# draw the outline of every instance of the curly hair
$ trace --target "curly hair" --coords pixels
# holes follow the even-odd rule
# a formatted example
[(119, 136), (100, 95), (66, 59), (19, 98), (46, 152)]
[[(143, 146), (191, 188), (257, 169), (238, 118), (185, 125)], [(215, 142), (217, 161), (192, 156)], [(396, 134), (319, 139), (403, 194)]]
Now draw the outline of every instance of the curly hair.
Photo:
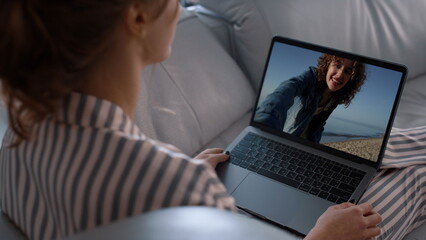
[[(353, 61), (352, 70), (351, 74), (350, 79), (343, 88), (335, 92), (333, 96), (337, 104), (344, 104), (347, 108), (355, 96), (360, 90), (366, 79), (365, 68), (364, 64), (358, 61)], [(337, 61), (344, 59), (345, 58), (338, 57), (333, 55), (325, 54), (319, 57), (317, 66), (316, 70), (317, 80), (319, 84), (322, 89), (326, 87), (326, 78), (327, 72), (331, 63)]]
[(158, 18), (168, 0), (79, 0), (67, 1), (59, 0), (55, 1), (45, 0), (28, 1), (16, 0), (3, 0), (0, 9), (0, 69), (1, 91), (8, 110), (9, 124), (18, 137), (16, 145), (23, 140), (28, 140), (30, 131), (33, 126), (56, 112), (63, 98), (80, 85), (79, 80), (84, 74), (102, 55), (107, 49), (112, 38), (110, 36), (127, 8), (132, 3), (139, 2), (146, 5), (152, 19)]

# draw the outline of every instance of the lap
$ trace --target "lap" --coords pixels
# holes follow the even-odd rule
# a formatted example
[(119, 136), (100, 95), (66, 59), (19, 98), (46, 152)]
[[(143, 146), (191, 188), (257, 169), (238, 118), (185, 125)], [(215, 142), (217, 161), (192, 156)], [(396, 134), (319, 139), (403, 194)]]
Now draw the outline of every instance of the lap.
[(382, 228), (382, 235), (377, 239), (401, 239), (416, 227), (422, 224), (426, 219), (426, 212), (425, 208), (426, 200), (426, 127), (421, 128), (405, 129), (393, 129), (383, 161), (382, 168), (372, 182), (360, 202), (368, 202), (373, 205), (374, 209), (382, 215), (383, 221), (380, 225)]

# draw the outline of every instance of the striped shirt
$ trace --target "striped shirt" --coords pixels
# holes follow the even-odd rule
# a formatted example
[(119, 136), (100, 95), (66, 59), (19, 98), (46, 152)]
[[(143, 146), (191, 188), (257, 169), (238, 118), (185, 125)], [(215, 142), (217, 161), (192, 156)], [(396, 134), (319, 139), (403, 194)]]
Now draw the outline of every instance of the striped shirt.
[(193, 161), (187, 156), (174, 150), (172, 146), (155, 141), (146, 137), (124, 112), (121, 108), (105, 100), (73, 92), (64, 102), (57, 116), (44, 121), (33, 128), (31, 140), (21, 143), (16, 149), (7, 147), (16, 137), (10, 129), (5, 135), (0, 153), (0, 208), (30, 239), (55, 239), (67, 236), (137, 214), (165, 207), (185, 205), (202, 205), (231, 210), (235, 210), (234, 199), (229, 196), (212, 167)]

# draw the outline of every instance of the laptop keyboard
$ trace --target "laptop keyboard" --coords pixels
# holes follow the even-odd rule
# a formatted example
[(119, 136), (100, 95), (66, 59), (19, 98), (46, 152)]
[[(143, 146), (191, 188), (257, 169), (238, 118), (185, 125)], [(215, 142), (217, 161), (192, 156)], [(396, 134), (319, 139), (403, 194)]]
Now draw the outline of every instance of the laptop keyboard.
[(308, 193), (335, 203), (347, 202), (359, 184), (366, 173), (361, 171), (301, 150), (274, 141), (252, 133), (248, 133), (243, 139), (230, 153), (230, 162), (241, 167), (273, 179)]

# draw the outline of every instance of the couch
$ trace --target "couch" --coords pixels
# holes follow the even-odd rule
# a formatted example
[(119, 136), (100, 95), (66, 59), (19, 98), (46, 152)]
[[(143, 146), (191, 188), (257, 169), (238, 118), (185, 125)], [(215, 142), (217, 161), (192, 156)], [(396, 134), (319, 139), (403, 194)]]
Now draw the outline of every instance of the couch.
[[(141, 75), (141, 91), (135, 121), (148, 136), (175, 145), (185, 153), (192, 156), (207, 147), (225, 147), (249, 122), (260, 81), (270, 41), (273, 36), (280, 35), (403, 64), (408, 67), (409, 73), (395, 121), (393, 126), (402, 128), (426, 125), (426, 39), (426, 2), (421, 0), (291, 0), (198, 0), (195, 5), (183, 8), (174, 43), (172, 56), (162, 63), (147, 67)], [(424, 239), (426, 235), (426, 223), (407, 237), (406, 240)], [(0, 223), (0, 238), (6, 232), (14, 231), (2, 217)], [(1, 130), (2, 132), (5, 124), (4, 109), (0, 109)]]
[[(148, 135), (176, 146), (188, 155), (193, 155), (206, 147), (224, 147), (249, 123), (253, 105), (262, 75), (271, 38), (276, 35), (280, 35), (335, 48), (406, 65), (409, 73), (395, 121), (393, 126), (402, 128), (426, 125), (426, 14), (426, 2), (419, 0), (409, 1), (395, 0), (389, 1), (377, 0), (204, 0), (198, 0), (195, 5), (185, 10), (179, 24), (171, 58), (146, 70), (143, 75), (144, 84), (136, 118), (138, 124)], [(423, 224), (423, 233), (426, 237), (426, 224)]]

